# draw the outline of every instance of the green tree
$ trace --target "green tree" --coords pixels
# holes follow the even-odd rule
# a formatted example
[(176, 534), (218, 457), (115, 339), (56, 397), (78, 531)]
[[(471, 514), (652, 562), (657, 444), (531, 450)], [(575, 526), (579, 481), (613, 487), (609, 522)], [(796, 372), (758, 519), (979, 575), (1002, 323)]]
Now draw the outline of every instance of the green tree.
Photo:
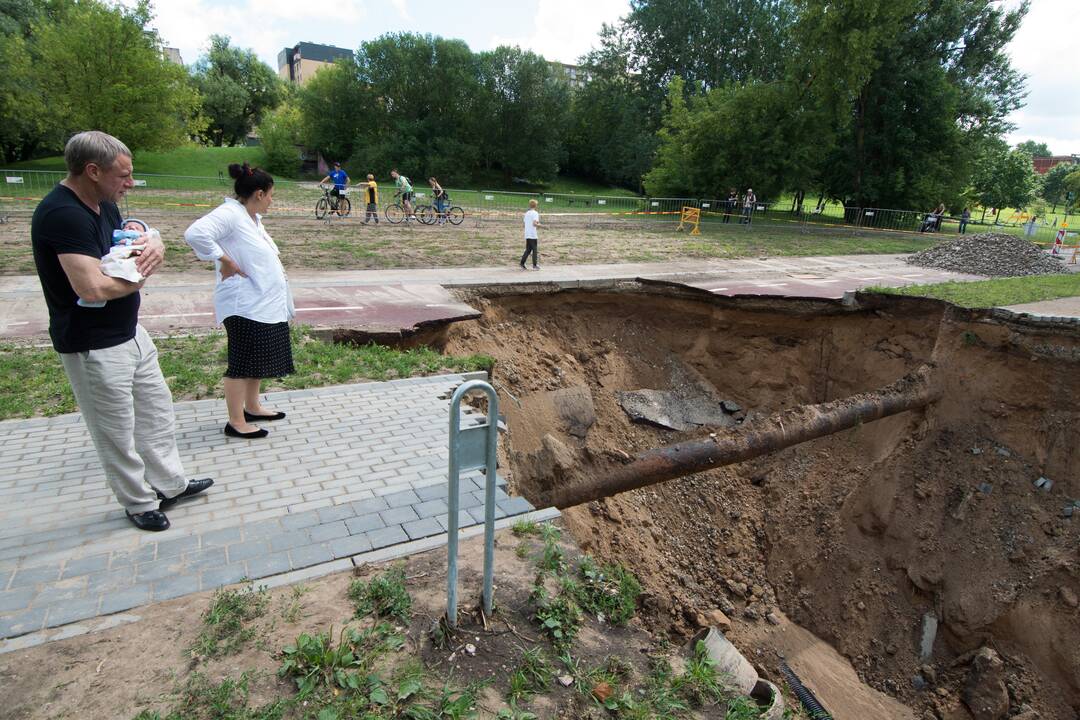
[(1053, 208), (1052, 212), (1056, 212), (1057, 206), (1066, 202), (1068, 189), (1066, 179), (1071, 173), (1077, 170), (1078, 166), (1073, 163), (1059, 163), (1053, 167), (1042, 177), (1041, 188), (1041, 196), (1046, 202), (1051, 204)]
[(1033, 157), (1045, 157), (1052, 156), (1050, 149), (1046, 143), (1038, 142), (1032, 140), (1028, 140), (1017, 144), (1016, 149)]
[(993, 139), (986, 142), (976, 164), (972, 179), (972, 188), (977, 199), (984, 208), (1025, 208), (1034, 198), (1035, 182), (1035, 174), (1030, 155), (1019, 150), (1010, 150), (1007, 144), (999, 139)]
[(195, 84), (202, 96), (202, 110), (208, 124), (203, 134), (207, 140), (218, 146), (240, 144), (259, 122), (265, 112), (277, 106), (284, 97), (284, 84), (270, 67), (258, 59), (253, 51), (232, 47), (227, 36), (211, 35), (209, 52), (195, 64), (193, 76)]
[(199, 97), (185, 70), (163, 58), (158, 37), (147, 27), (152, 17), (149, 2), (142, 0), (133, 8), (109, 6), (95, 0), (86, 0), (61, 12), (55, 22), (40, 20), (34, 24), (35, 72), (43, 95), (47, 98), (45, 119), (65, 134), (82, 129), (99, 129), (119, 137), (134, 149), (167, 149), (182, 142), (199, 129)]
[(266, 168), (270, 173), (287, 177), (295, 177), (300, 169), (303, 153), (303, 117), (296, 103), (284, 102), (276, 108), (265, 113), (258, 129), (261, 143), (266, 155)]
[(651, 106), (647, 95), (642, 89), (640, 76), (631, 72), (629, 67), (631, 52), (624, 28), (605, 25), (601, 32), (600, 47), (583, 57), (580, 63), (591, 76), (589, 82), (572, 92), (567, 141), (567, 169), (573, 174), (637, 191), (641, 186), (642, 176), (650, 168), (657, 143), (656, 135), (651, 126), (650, 115), (660, 116)]
[(343, 161), (351, 156), (358, 143), (362, 130), (371, 126), (384, 109), (376, 103), (376, 96), (371, 87), (361, 82), (355, 58), (337, 61), (334, 66), (320, 70), (297, 93), (297, 104), (302, 117), (302, 135), (307, 145), (321, 153), (328, 159)]
[(485, 92), (482, 114), (487, 120), (483, 156), (487, 166), (501, 170), (507, 183), (515, 176), (537, 181), (547, 180), (556, 176), (565, 155), (564, 137), (568, 118), (569, 90), (566, 84), (554, 77), (551, 67), (543, 57), (520, 49), (502, 46), (479, 55), (480, 81)]

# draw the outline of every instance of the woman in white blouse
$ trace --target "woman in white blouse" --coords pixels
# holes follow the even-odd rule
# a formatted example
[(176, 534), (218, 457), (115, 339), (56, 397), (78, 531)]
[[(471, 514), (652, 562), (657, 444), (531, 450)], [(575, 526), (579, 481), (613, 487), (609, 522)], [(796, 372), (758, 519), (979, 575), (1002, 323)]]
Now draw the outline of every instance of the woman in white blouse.
[(217, 277), (214, 293), (216, 321), (225, 325), (228, 341), (228, 365), (224, 379), (224, 392), (229, 417), (224, 429), (226, 436), (252, 439), (265, 437), (269, 431), (252, 423), (282, 419), (286, 414), (263, 406), (260, 400), (261, 379), (286, 375), (294, 372), (288, 322), (295, 313), (286, 275), (280, 260), (277, 246), (262, 225), (261, 216), (272, 203), (273, 179), (266, 171), (244, 164), (229, 165), (229, 175), (235, 179), (235, 198), (226, 198), (223, 204), (191, 225), (185, 232), (185, 239), (201, 260), (215, 262)]

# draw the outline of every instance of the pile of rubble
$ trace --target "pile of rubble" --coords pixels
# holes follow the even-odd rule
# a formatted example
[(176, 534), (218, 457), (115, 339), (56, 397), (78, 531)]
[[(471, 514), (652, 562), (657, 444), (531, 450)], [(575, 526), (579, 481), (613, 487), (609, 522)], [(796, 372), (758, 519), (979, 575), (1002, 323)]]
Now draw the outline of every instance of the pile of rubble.
[(1067, 272), (1060, 261), (1055, 260), (1037, 246), (1023, 239), (1011, 235), (995, 233), (983, 233), (957, 238), (939, 244), (908, 257), (907, 262), (914, 265), (963, 273), (996, 277), (1012, 277), (1062, 273)]

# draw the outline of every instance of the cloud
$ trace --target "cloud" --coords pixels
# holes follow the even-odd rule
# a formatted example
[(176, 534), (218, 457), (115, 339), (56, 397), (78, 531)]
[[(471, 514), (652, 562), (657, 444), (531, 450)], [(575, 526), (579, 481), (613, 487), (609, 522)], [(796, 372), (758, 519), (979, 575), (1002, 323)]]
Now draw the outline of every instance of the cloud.
[(405, 22), (413, 22), (407, 6), (407, 0), (391, 0), (391, 3)]
[(1054, 154), (1080, 153), (1080, 100), (1075, 93), (1073, 58), (1080, 56), (1080, 5), (1073, 0), (1040, 0), (1032, 4), (1028, 15), (1008, 48), (1014, 67), (1028, 76), (1026, 87), (1029, 93), (1025, 107), (1013, 113), (1009, 119), (1018, 126), (1007, 138), (1014, 144), (1029, 139), (1047, 143)]
[(549, 60), (573, 63), (597, 44), (599, 33), (604, 22), (612, 24), (629, 12), (629, 0), (592, 0), (586, 3), (579, 0), (538, 0), (536, 15), (531, 24), (531, 31), (512, 37), (492, 36), (490, 46), (495, 47), (501, 45), (514, 45), (537, 52)]

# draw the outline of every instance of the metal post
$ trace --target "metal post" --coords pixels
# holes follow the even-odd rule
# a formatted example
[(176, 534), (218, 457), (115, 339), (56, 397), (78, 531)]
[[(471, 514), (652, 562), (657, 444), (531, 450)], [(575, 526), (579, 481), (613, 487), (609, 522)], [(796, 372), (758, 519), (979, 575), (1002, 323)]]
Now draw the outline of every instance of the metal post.
[[(449, 411), (448, 512), (448, 545), (447, 623), (450, 628), (456, 627), (457, 609), (457, 575), (459, 495), (460, 476), (461, 470), (485, 469), (485, 537), (483, 587), (483, 610), (490, 616), (493, 606), (494, 544), (494, 529), (498, 428), (498, 397), (493, 387), (485, 381), (473, 380), (463, 384), (456, 389), (451, 399)], [(486, 424), (460, 429), (460, 403), (465, 394), (475, 390), (484, 391), (489, 399)]]

